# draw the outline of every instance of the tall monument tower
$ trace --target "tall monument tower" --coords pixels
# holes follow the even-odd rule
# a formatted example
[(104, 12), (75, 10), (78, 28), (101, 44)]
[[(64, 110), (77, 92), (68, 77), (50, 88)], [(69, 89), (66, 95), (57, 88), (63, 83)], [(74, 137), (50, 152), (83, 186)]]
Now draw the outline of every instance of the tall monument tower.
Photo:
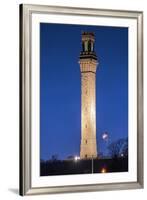
[(93, 158), (97, 157), (97, 153), (96, 132), (96, 72), (98, 61), (97, 63), (97, 58), (96, 54), (94, 50), (94, 44), (95, 40), (94, 33), (88, 32), (83, 32), (82, 35), (82, 50), (80, 54), (79, 65), (80, 63), (81, 77), (81, 139), (80, 154), (80, 158), (84, 159), (87, 158)]

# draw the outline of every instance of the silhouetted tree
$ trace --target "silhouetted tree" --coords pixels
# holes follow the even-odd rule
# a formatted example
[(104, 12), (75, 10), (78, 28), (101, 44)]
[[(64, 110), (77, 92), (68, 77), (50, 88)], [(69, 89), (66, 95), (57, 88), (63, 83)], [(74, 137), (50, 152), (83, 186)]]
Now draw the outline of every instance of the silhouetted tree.
[(52, 155), (51, 160), (53, 161), (57, 161), (58, 160), (58, 156), (59, 155), (56, 154)]
[(118, 140), (111, 143), (108, 147), (109, 154), (112, 158), (116, 158), (122, 155), (125, 156), (127, 155), (128, 149), (128, 139), (124, 138), (122, 138)]
[(42, 163), (46, 162), (42, 159), (40, 159), (40, 162)]
[(128, 139), (127, 137), (122, 148), (122, 153), (124, 157), (127, 157), (128, 155)]
[(98, 158), (103, 158), (104, 157), (103, 152), (99, 152), (98, 154)]

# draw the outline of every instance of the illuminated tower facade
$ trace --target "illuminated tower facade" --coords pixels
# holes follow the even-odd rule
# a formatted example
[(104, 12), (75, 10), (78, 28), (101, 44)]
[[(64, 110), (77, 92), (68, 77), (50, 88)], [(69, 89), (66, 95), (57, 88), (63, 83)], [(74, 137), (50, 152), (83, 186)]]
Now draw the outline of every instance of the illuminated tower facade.
[(80, 158), (84, 159), (89, 158), (93, 158), (97, 157), (97, 152), (96, 131), (96, 71), (98, 63), (96, 54), (94, 50), (94, 44), (95, 40), (94, 33), (88, 32), (83, 32), (82, 35), (82, 50), (80, 54), (79, 65), (80, 63), (81, 79), (81, 139), (80, 154)]

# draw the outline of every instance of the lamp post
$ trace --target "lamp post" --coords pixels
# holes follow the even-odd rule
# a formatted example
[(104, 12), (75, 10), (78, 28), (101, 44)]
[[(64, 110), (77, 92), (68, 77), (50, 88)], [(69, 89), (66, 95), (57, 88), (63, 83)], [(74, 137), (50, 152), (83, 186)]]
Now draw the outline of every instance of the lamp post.
[(92, 175), (94, 170), (93, 169), (93, 154), (92, 157)]

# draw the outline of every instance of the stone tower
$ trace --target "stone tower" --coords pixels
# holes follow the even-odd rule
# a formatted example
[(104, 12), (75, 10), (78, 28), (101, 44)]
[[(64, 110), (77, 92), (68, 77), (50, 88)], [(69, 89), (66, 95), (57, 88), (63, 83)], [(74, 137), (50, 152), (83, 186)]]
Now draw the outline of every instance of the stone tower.
[(83, 159), (90, 158), (94, 157), (93, 158), (97, 157), (97, 152), (96, 131), (96, 72), (98, 61), (97, 63), (97, 58), (96, 54), (94, 50), (94, 44), (95, 40), (94, 33), (88, 32), (83, 32), (82, 35), (82, 50), (80, 53), (80, 57), (79, 61), (81, 74), (81, 139), (80, 154), (80, 158)]

